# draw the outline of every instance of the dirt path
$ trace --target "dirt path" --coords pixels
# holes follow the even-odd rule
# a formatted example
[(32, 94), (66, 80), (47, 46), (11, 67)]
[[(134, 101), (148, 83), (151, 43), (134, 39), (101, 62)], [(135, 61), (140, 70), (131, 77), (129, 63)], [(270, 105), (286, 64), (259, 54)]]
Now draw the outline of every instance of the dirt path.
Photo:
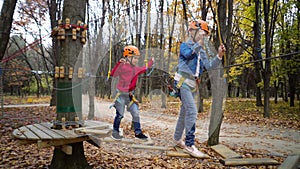
[[(289, 154), (300, 154), (300, 132), (292, 129), (284, 129), (270, 128), (252, 125), (252, 126), (240, 124), (230, 124), (223, 122), (220, 135), (220, 143), (228, 145), (231, 147), (243, 147), (254, 150), (266, 150), (270, 155), (277, 156), (285, 156)], [(143, 129), (151, 128), (160, 129), (163, 135), (157, 136), (151, 136), (153, 140), (159, 143), (164, 139), (164, 143), (172, 145), (172, 138), (176, 122), (177, 116), (173, 116), (167, 115), (160, 113), (161, 110), (153, 108), (144, 112), (140, 112), (141, 122)], [(115, 115), (115, 109), (108, 107), (113, 103), (109, 102), (96, 100), (95, 103), (95, 116), (101, 120), (101, 119), (105, 120), (109, 119), (112, 121)], [(196, 138), (201, 142), (207, 141), (208, 137), (208, 132), (209, 118), (207, 117), (203, 120), (198, 120), (197, 123)], [(122, 123), (131, 123), (131, 117), (130, 113), (126, 112)], [(88, 97), (84, 97), (83, 112), (88, 112)]]

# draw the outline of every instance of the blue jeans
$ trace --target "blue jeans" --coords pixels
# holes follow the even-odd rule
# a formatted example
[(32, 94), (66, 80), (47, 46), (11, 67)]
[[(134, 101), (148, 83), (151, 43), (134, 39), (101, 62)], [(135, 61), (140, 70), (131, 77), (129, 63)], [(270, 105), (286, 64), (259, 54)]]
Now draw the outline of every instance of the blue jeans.
[(121, 94), (117, 100), (116, 99), (115, 106), (116, 110), (116, 114), (113, 125), (113, 130), (118, 131), (119, 133), (119, 129), (121, 121), (123, 118), (124, 117), (125, 105), (127, 106), (127, 111), (129, 111), (131, 113), (132, 119), (134, 126), (135, 134), (139, 134), (142, 132), (140, 124), (140, 120), (138, 106), (136, 103), (133, 103), (129, 108), (128, 106), (131, 101), (131, 99), (128, 94)]
[(185, 137), (186, 135), (185, 142), (186, 146), (190, 146), (194, 145), (195, 135), (194, 136), (195, 130), (195, 125), (197, 118), (197, 110), (194, 99), (195, 94), (196, 93), (191, 91), (194, 89), (192, 89), (184, 83), (183, 84), (180, 88), (180, 97), (182, 104), (180, 110), (179, 116), (177, 122), (174, 135), (174, 139), (178, 141), (182, 138), (183, 132), (185, 129)]

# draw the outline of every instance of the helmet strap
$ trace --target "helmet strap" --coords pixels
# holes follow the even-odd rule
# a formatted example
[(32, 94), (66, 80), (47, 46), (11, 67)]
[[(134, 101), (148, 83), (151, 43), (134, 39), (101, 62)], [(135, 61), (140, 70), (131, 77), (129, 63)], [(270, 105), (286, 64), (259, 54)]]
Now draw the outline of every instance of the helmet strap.
[(197, 33), (198, 33), (199, 29), (196, 29), (196, 31), (193, 36), (194, 37), (192, 37), (194, 42), (196, 42), (195, 38)]
[(132, 65), (134, 64), (132, 62), (133, 58), (131, 55), (130, 60), (127, 56), (126, 58), (126, 62), (127, 61)]

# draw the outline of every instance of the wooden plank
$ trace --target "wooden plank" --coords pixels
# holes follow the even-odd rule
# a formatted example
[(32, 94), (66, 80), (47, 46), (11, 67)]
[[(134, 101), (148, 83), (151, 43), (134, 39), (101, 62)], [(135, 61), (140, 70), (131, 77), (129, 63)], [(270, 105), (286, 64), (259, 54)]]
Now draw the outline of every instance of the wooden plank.
[(103, 130), (104, 129), (109, 129), (109, 125), (105, 124), (107, 125), (103, 125), (89, 126), (77, 128), (74, 129), (76, 130), (91, 129)]
[[(193, 158), (197, 158), (195, 157), (194, 157), (189, 154), (183, 152), (173, 151), (166, 151), (166, 155), (172, 157), (178, 157)], [(204, 159), (211, 158), (207, 155), (205, 153), (203, 157), (198, 157), (198, 159)]]
[(95, 134), (102, 135), (106, 136), (110, 134), (112, 130), (110, 129), (99, 129), (101, 130), (97, 129), (88, 129), (82, 128), (84, 129), (77, 129), (73, 130), (76, 132), (74, 133), (81, 134)]
[(130, 147), (138, 149), (146, 149), (155, 150), (159, 150), (166, 151), (170, 149), (169, 147), (163, 146), (154, 146), (139, 144), (134, 144)]
[[(60, 135), (64, 137), (66, 138), (64, 139), (71, 139), (76, 138), (79, 136), (72, 131), (66, 131), (54, 129), (53, 130), (52, 128), (53, 132), (55, 132)], [(47, 122), (48, 123), (42, 123), (40, 124), (46, 127), (51, 128), (53, 125), (51, 123)]]
[(232, 158), (230, 159), (221, 159), (220, 161), (223, 165), (230, 166), (236, 166), (253, 165), (277, 165), (280, 163), (275, 160), (267, 158), (252, 158), (240, 159), (242, 158), (236, 159)]
[(133, 144), (134, 143), (134, 139), (123, 138), (120, 140), (114, 140), (113, 138), (109, 137), (105, 137), (105, 139), (104, 137), (102, 141), (105, 142), (119, 142)]
[(54, 146), (60, 146), (68, 144), (80, 142), (89, 140), (91, 139), (87, 136), (83, 137), (81, 137), (72, 139), (68, 139), (56, 140), (39, 140), (37, 144), (38, 146), (38, 148), (44, 148)]
[(191, 158), (193, 157), (189, 155), (189, 154), (181, 152), (175, 151), (166, 151), (166, 155), (172, 157), (180, 157)]
[(222, 156), (222, 157), (226, 159), (235, 158), (241, 158), (243, 157), (239, 154), (235, 152), (226, 146), (221, 144), (220, 144), (210, 147), (216, 152)]
[(52, 137), (47, 134), (39, 129), (39, 128), (34, 127), (36, 126), (30, 125), (26, 125), (28, 126), (24, 126), (26, 127), (30, 130), (41, 139), (52, 139)]
[(288, 156), (285, 160), (278, 168), (279, 169), (297, 169), (300, 165), (300, 155), (292, 155)]
[[(36, 140), (40, 139), (39, 137), (26, 127), (25, 126), (21, 127), (18, 129), (20, 131), (13, 133), (13, 136), (19, 139), (25, 139)], [(20, 134), (18, 133), (22, 133), (23, 135), (22, 137), (18, 135)], [(25, 137), (25, 138), (23, 137), (24, 135)]]
[(56, 132), (53, 131), (53, 129), (48, 128), (40, 124), (33, 124), (34, 127), (35, 125), (35, 127), (40, 129), (40, 130), (44, 132), (48, 135), (52, 137), (52, 139), (63, 139), (66, 137), (60, 136), (62, 135), (56, 133)]
[(84, 121), (84, 125), (87, 127), (92, 127), (97, 126), (101, 127), (102, 126), (109, 127), (110, 124), (109, 124), (105, 122), (90, 120), (86, 120), (88, 121)]

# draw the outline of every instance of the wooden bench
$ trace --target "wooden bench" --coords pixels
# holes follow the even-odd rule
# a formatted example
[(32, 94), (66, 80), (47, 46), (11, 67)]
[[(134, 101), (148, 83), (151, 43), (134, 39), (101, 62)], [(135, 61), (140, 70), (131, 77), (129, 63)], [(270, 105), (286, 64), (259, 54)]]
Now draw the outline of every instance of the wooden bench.
[[(83, 127), (79, 128), (75, 128), (71, 130), (60, 130), (52, 129), (53, 124), (49, 122), (42, 123), (23, 126), (13, 131), (12, 135), (16, 138), (18, 143), (23, 144), (36, 143), (39, 148), (44, 148), (54, 146), (61, 146), (62, 151), (69, 155), (72, 153), (72, 148), (67, 144), (70, 144), (85, 141), (91, 142), (95, 145), (99, 144), (99, 142), (95, 142), (95, 138), (102, 138), (106, 137), (110, 135), (112, 130), (110, 124), (98, 121), (85, 121)], [(95, 132), (91, 135), (86, 130), (91, 130)]]

